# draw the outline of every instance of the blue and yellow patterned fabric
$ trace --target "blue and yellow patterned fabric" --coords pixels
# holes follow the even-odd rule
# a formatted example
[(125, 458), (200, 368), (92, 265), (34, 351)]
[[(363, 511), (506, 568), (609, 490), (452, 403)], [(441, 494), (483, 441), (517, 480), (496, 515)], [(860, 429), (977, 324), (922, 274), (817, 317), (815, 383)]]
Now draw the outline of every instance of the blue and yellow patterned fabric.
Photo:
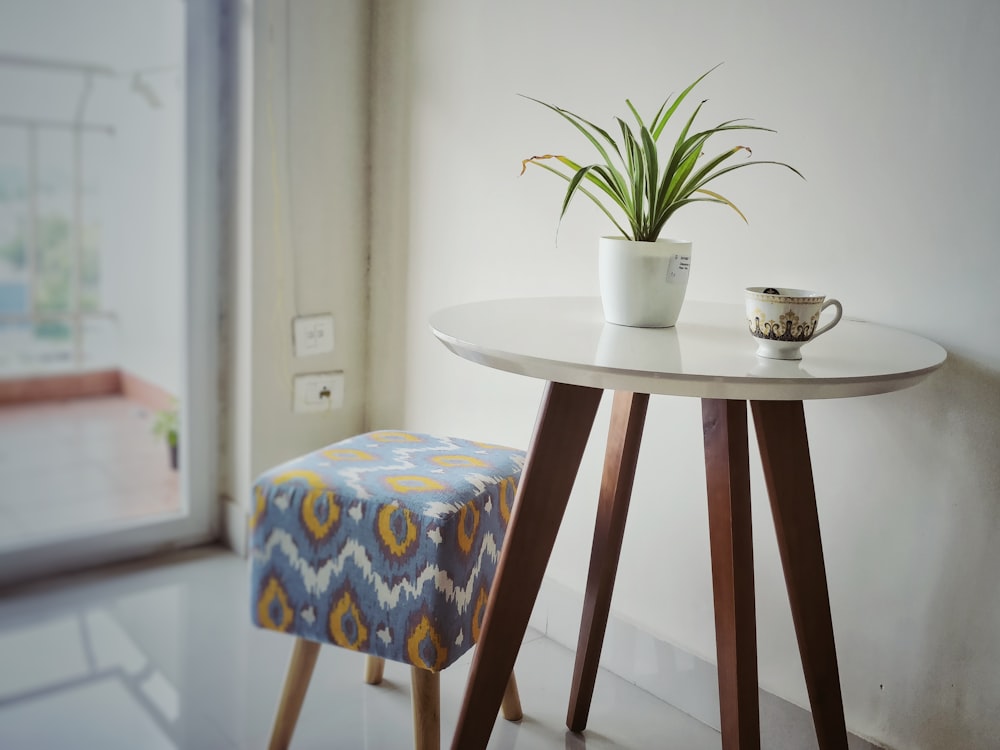
[(398, 431), (378, 431), (350, 438), (271, 469), (255, 482), (251, 535), (252, 621), (259, 626), (437, 671), (449, 666), (476, 642), (524, 461), (523, 451), (465, 440)]

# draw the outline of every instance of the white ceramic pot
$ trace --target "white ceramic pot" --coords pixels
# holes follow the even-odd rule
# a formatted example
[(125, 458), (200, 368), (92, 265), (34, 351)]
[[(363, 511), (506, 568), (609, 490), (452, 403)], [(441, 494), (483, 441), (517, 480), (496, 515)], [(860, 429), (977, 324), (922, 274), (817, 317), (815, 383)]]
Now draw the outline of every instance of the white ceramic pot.
[(599, 278), (604, 317), (610, 323), (627, 326), (655, 328), (671, 327), (676, 323), (684, 298), (689, 275), (692, 243), (668, 239), (660, 239), (655, 242), (638, 242), (619, 237), (601, 237), (599, 247)]

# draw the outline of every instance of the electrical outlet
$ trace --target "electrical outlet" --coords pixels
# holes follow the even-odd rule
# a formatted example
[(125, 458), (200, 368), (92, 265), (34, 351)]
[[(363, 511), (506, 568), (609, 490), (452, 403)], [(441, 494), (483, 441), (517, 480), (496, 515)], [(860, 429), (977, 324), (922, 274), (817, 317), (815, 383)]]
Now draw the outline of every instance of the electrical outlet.
[(293, 338), (296, 357), (302, 357), (329, 353), (334, 351), (334, 319), (332, 314), (317, 315), (296, 317), (293, 321)]
[(343, 407), (344, 395), (344, 372), (328, 372), (299, 375), (295, 376), (293, 382), (293, 408), (296, 413), (313, 413), (329, 411)]

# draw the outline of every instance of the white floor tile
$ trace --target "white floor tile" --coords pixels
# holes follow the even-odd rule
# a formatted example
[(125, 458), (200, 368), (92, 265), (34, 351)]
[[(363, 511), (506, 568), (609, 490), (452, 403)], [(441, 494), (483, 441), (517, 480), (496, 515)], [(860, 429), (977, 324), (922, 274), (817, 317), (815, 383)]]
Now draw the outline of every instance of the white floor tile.
[[(15, 516), (15, 512), (0, 502), (0, 547), (14, 544), (25, 535), (25, 530)], [(0, 486), (3, 486), (3, 479), (0, 477)]]
[(114, 676), (107, 676), (63, 689), (58, 689), (0, 707), (0, 748), (100, 748), (104, 750), (175, 750), (182, 747), (201, 748), (228, 748), (234, 745), (209, 722), (201, 718), (197, 736), (192, 736), (161, 712), (157, 711), (157, 707)]
[[(142, 565), (51, 582), (0, 598), (0, 744), (0, 748), (97, 748), (108, 749), (265, 748), (293, 641), (288, 636), (257, 630), (250, 625), (246, 562), (221, 550), (182, 555), (166, 563)], [(525, 719), (516, 725), (499, 718), (489, 747), (493, 750), (652, 748), (718, 750), (721, 744), (717, 732), (607, 672), (599, 675), (588, 730), (581, 736), (566, 731), (565, 716), (573, 664), (572, 652), (529, 630), (516, 667)], [(405, 665), (387, 663), (384, 684), (371, 687), (363, 683), (364, 656), (331, 647), (322, 651), (292, 744), (293, 749), (397, 750), (412, 748), (409, 671)], [(471, 652), (442, 674), (442, 735), (445, 748), (455, 726), (471, 658)]]

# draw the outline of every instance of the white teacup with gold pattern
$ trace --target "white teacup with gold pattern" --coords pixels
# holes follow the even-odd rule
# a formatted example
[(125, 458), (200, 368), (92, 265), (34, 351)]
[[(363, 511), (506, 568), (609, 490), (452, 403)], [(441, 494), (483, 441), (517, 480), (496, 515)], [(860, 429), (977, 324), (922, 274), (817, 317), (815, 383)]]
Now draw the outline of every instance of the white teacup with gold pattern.
[[(794, 360), (801, 359), (800, 347), (833, 328), (842, 318), (842, 305), (837, 299), (826, 299), (825, 295), (812, 291), (800, 289), (765, 287), (750, 287), (745, 290), (747, 319), (750, 333), (757, 339), (757, 355), (771, 359)], [(820, 313), (828, 307), (835, 307), (834, 319), (818, 328)]]

